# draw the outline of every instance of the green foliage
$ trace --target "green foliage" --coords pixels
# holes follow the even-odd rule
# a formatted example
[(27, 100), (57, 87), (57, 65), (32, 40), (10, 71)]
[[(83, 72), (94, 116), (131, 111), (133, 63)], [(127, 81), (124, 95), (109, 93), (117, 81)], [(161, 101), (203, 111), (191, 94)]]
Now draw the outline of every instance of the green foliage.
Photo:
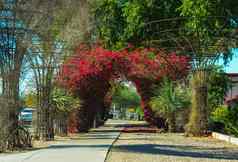
[(235, 32), (236, 28), (230, 23), (234, 16), (231, 10), (233, 7), (225, 4), (232, 2), (230, 0), (226, 1), (200, 0), (183, 0), (181, 5), (178, 9), (181, 13), (180, 15), (185, 18), (184, 26), (185, 30), (184, 34), (188, 38), (190, 43), (193, 48), (193, 52), (188, 54), (192, 57), (194, 66), (192, 67), (195, 71), (192, 80), (192, 89), (193, 93), (192, 102), (192, 107), (190, 120), (187, 126), (187, 134), (190, 135), (200, 136), (206, 133), (208, 113), (208, 106), (213, 107), (220, 103), (227, 88), (226, 77), (222, 78), (225, 75), (220, 71), (212, 71), (209, 84), (208, 79), (208, 75), (207, 71), (210, 67), (210, 66), (215, 64), (217, 60), (223, 59), (225, 64), (231, 60), (234, 54), (233, 48), (237, 48), (237, 33)]
[(219, 3), (221, 7), (220, 11), (224, 13), (222, 14), (225, 15), (229, 16), (234, 20), (237, 25), (238, 23), (238, 1), (230, 0), (228, 0), (224, 1), (220, 0)]
[[(97, 21), (97, 29), (96, 33), (103, 42), (107, 48), (118, 49), (122, 48), (129, 43), (133, 44), (137, 46), (142, 46), (154, 44), (160, 47), (170, 48), (174, 50), (174, 42), (172, 41), (176, 39), (176, 49), (183, 45), (182, 51), (176, 51), (188, 55), (192, 55), (196, 61), (195, 68), (206, 68), (207, 65), (214, 64), (214, 60), (217, 60), (223, 58), (227, 64), (231, 59), (234, 53), (232, 49), (233, 48), (237, 47), (236, 35), (234, 24), (238, 24), (237, 11), (236, 3), (231, 0), (226, 1), (196, 0), (183, 0), (181, 1), (167, 0), (103, 0), (95, 0), (93, 12), (93, 15)], [(203, 57), (208, 55), (212, 57)]]
[(71, 112), (72, 110), (80, 108), (82, 102), (78, 97), (74, 97), (73, 95), (66, 91), (62, 89), (56, 88), (55, 88), (53, 92), (52, 99), (52, 103), (55, 107), (56, 108), (56, 112), (60, 112), (67, 113)]
[(218, 67), (217, 66), (213, 67), (211, 72), (210, 72), (208, 84), (208, 98), (209, 110), (211, 111), (224, 102), (224, 97), (231, 86), (231, 82), (229, 78), (225, 72), (222, 67)]
[[(136, 45), (140, 45), (145, 41), (152, 38), (152, 32), (157, 32), (154, 26), (150, 27), (150, 29), (145, 25), (153, 21), (161, 20), (162, 18), (175, 17), (179, 15), (179, 13), (176, 9), (180, 6), (180, 1), (168, 0), (159, 1), (157, 0), (132, 0), (134, 1), (128, 0), (96, 0), (96, 3), (92, 4), (94, 5), (93, 13), (94, 17), (98, 20), (97, 25), (99, 35), (100, 39), (104, 41), (104, 42), (108, 48), (119, 49), (123, 47), (129, 43)], [(164, 27), (167, 28), (168, 26)]]
[(128, 39), (134, 36), (134, 34), (138, 32), (138, 28), (139, 30), (144, 24), (142, 15), (145, 10), (146, 5), (142, 5), (143, 2), (145, 3), (147, 1), (143, 1), (142, 3), (138, 1), (133, 1), (135, 2), (129, 1), (128, 2), (127, 1), (122, 9), (123, 13), (123, 17), (125, 18), (126, 25), (124, 31), (124, 35), (125, 39)]
[(165, 79), (162, 84), (161, 87), (156, 89), (155, 91), (155, 95), (150, 102), (153, 112), (154, 111), (160, 116), (161, 116), (167, 119), (167, 121), (166, 119), (169, 129), (170, 133), (171, 132), (175, 131), (175, 112), (184, 108), (188, 108), (190, 105), (190, 95), (188, 89), (176, 84), (171, 81), (167, 79)]
[(114, 93), (113, 94), (112, 99), (112, 103), (116, 105), (116, 107), (121, 107), (125, 108), (136, 107), (140, 106), (140, 103), (141, 99), (139, 95), (137, 94), (136, 90), (130, 87), (123, 85), (118, 85)]
[(219, 122), (226, 123), (228, 119), (229, 113), (228, 107), (225, 105), (220, 105), (220, 107), (219, 105), (213, 113), (212, 111), (212, 119), (215, 121)]
[(238, 136), (238, 117), (237, 119), (238, 111), (238, 105), (235, 106), (231, 108), (228, 108), (228, 107), (224, 105), (219, 105), (212, 113), (212, 120), (216, 122), (220, 122), (220, 123), (224, 124), (225, 128), (225, 131), (227, 131), (227, 133), (232, 134), (236, 136)]
[(139, 106), (140, 107), (136, 107), (136, 112), (142, 119), (144, 117), (144, 113), (141, 107)]
[(114, 0), (97, 0), (95, 6), (95, 2), (93, 5), (94, 6), (93, 10), (93, 14), (98, 21), (97, 24), (99, 26), (98, 30), (98, 34), (101, 39), (102, 37), (102, 39), (107, 46), (107, 47), (116, 46), (120, 46), (120, 38), (123, 32), (124, 25), (125, 23), (122, 15), (121, 5), (120, 1)]
[(204, 23), (208, 17), (213, 15), (214, 9), (213, 3), (209, 0), (198, 0), (194, 1), (190, 0), (183, 0), (183, 2), (179, 9), (181, 11), (181, 15), (184, 16), (189, 16), (192, 18), (187, 22), (187, 26), (191, 29), (193, 29), (193, 31), (204, 28), (206, 26), (204, 26), (205, 24)]
[(165, 79), (160, 88), (156, 88), (154, 95), (155, 94), (150, 103), (152, 107), (153, 110), (163, 114), (165, 115), (169, 113), (172, 113), (178, 110), (178, 109), (187, 108), (189, 107), (190, 103), (190, 95), (188, 89), (185, 88), (178, 85), (175, 85), (172, 81)]
[[(187, 32), (186, 34), (191, 38), (192, 45), (194, 46), (196, 58), (199, 57), (200, 61), (199, 68), (203, 67), (203, 68), (210, 64), (214, 64), (214, 62), (209, 62), (212, 60), (216, 60), (220, 58), (224, 59), (226, 64), (232, 58), (234, 54), (232, 48), (237, 47), (237, 43), (235, 38), (235, 32), (236, 28), (231, 24), (231, 20), (233, 20), (237, 16), (232, 15), (235, 14), (232, 6), (226, 5), (231, 3), (231, 0), (225, 1), (199, 0), (193, 1), (195, 0), (183, 0), (181, 6), (177, 9), (181, 12), (181, 16), (186, 17), (185, 28)], [(208, 58), (203, 57), (208, 55), (213, 57)]]

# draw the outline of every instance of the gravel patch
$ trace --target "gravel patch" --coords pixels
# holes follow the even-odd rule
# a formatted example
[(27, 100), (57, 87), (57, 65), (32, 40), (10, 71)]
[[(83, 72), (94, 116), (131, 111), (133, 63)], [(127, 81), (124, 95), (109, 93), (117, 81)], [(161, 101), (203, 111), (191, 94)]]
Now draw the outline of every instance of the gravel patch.
[(182, 134), (170, 134), (148, 133), (122, 133), (120, 137), (113, 147), (109, 154), (106, 162), (238, 162), (238, 146), (214, 139), (208, 137), (204, 138), (194, 138), (186, 137)]

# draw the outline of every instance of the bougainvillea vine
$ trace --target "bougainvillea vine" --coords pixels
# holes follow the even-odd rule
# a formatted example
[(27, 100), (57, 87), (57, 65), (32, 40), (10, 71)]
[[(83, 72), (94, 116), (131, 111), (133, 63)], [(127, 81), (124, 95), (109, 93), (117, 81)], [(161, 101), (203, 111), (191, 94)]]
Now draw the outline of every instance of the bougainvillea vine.
[[(160, 81), (163, 77), (167, 77), (173, 80), (179, 79), (187, 75), (189, 70), (189, 59), (185, 56), (179, 56), (174, 53), (166, 53), (163, 51), (158, 51), (152, 48), (141, 48), (133, 49), (133, 47), (127, 48), (120, 51), (113, 51), (105, 49), (99, 45), (92, 46), (90, 47), (82, 43), (76, 50), (75, 54), (62, 65), (58, 79), (59, 84), (73, 91), (82, 97), (85, 103), (84, 105), (87, 106), (87, 102), (95, 102), (95, 99), (104, 100), (107, 93), (110, 89), (110, 82), (121, 77), (133, 82), (142, 99), (142, 107), (144, 110), (146, 120), (151, 123), (155, 123), (153, 113), (148, 104), (151, 94), (151, 89), (153, 84)], [(98, 104), (102, 102), (99, 101)]]

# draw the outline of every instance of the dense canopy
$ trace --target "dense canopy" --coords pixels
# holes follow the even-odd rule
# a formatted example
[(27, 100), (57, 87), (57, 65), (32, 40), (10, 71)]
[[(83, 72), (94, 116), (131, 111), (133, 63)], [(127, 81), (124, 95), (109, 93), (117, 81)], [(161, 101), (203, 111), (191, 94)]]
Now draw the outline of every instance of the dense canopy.
[(91, 47), (89, 47), (83, 44), (78, 47), (74, 56), (68, 59), (62, 67), (59, 77), (59, 82), (62, 86), (66, 87), (79, 94), (82, 99), (86, 102), (95, 102), (95, 98), (103, 101), (111, 87), (110, 81), (115, 81), (121, 77), (133, 82), (142, 99), (142, 107), (144, 110), (146, 120), (152, 123), (155, 121), (151, 110), (147, 103), (149, 98), (150, 98), (152, 85), (161, 81), (165, 76), (173, 80), (181, 79), (187, 75), (189, 71), (189, 59), (185, 56), (179, 56), (174, 53), (167, 54), (163, 51), (158, 51), (152, 48), (137, 48), (129, 47), (119, 51), (113, 51), (105, 49), (98, 45)]

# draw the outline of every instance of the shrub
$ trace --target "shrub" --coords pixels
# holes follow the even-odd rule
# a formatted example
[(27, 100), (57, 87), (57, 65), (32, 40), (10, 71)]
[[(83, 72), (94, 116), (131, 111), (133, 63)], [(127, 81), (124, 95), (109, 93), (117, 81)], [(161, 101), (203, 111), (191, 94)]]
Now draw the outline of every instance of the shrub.
[(212, 113), (212, 115), (211, 117), (214, 122), (218, 122), (224, 124), (225, 130), (228, 134), (232, 134), (236, 136), (238, 136), (238, 117), (237, 119), (238, 111), (238, 105), (237, 105), (233, 107), (229, 107), (224, 105), (221, 105), (215, 109)]
[(168, 126), (170, 132), (174, 132), (176, 128), (176, 112), (183, 109), (184, 108), (188, 108), (190, 105), (190, 96), (187, 89), (178, 85), (177, 85), (170, 80), (166, 79), (165, 79), (162, 84), (160, 88), (157, 88), (154, 94), (155, 95), (151, 100), (150, 104), (154, 112), (166, 118), (166, 122)]

